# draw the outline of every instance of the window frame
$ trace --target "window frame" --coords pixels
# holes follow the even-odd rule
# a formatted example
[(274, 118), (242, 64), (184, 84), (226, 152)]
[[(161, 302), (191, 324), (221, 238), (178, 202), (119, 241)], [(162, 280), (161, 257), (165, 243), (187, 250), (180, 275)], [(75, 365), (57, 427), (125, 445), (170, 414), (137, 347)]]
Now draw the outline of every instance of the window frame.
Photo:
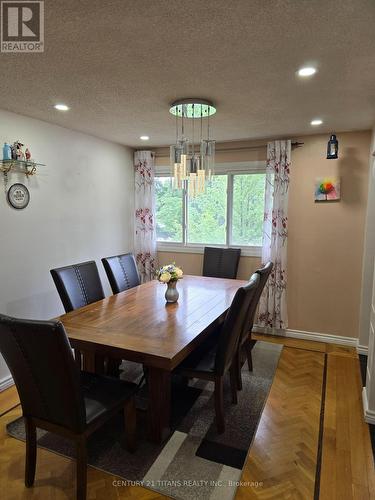
[[(237, 174), (253, 174), (266, 173), (266, 161), (253, 161), (249, 162), (218, 163), (215, 167), (215, 175), (227, 175), (227, 203), (226, 226), (226, 243), (221, 245), (213, 244), (196, 244), (187, 242), (187, 232), (188, 224), (187, 217), (188, 195), (186, 187), (182, 190), (182, 243), (157, 241), (157, 250), (163, 252), (192, 253), (199, 254), (203, 254), (205, 246), (221, 248), (240, 248), (242, 256), (248, 256), (261, 257), (262, 246), (248, 246), (232, 244), (231, 240), (232, 236), (233, 195), (233, 177)], [(162, 166), (157, 166), (155, 172), (155, 177), (171, 177), (171, 172), (170, 167)]]

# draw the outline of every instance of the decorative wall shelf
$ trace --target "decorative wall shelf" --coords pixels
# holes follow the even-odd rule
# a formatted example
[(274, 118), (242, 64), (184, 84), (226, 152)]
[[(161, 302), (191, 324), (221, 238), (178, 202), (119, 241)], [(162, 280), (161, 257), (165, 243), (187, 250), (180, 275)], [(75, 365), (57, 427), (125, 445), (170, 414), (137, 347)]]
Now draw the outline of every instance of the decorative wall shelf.
[(9, 160), (0, 160), (0, 171), (4, 173), (9, 173), (13, 169), (17, 169), (23, 172), (26, 176), (30, 176), (36, 174), (37, 168), (41, 166), (46, 166), (43, 164), (32, 161), (24, 160), (19, 160), (11, 159)]

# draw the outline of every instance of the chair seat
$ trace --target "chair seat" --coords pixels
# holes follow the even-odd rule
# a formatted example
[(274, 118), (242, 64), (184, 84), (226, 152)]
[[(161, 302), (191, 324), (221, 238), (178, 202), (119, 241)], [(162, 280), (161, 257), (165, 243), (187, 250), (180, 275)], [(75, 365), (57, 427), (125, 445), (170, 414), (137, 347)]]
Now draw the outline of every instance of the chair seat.
[(81, 379), (86, 411), (86, 423), (87, 425), (117, 406), (123, 403), (136, 392), (137, 386), (136, 384), (109, 377), (102, 376), (86, 372), (81, 372)]
[(215, 364), (215, 360), (217, 348), (217, 342), (211, 349), (205, 352), (200, 351), (198, 352), (195, 351), (190, 355), (176, 368), (175, 373), (179, 375), (189, 377), (208, 378), (212, 378), (214, 375)]

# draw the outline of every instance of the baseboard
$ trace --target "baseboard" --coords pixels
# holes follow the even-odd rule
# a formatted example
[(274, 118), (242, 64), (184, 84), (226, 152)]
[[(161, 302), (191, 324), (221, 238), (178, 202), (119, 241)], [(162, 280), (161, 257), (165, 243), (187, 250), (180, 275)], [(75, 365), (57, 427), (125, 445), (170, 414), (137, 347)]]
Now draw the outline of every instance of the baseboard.
[(365, 355), (367, 356), (368, 354), (368, 346), (363, 345), (359, 344), (359, 341), (357, 341), (357, 345), (356, 347), (358, 354)]
[(14, 385), (14, 383), (13, 379), (10, 374), (8, 377), (3, 378), (0, 382), (0, 392), (1, 392), (7, 389), (13, 385)]
[(367, 388), (363, 387), (362, 394), (362, 399), (364, 412), (364, 416), (365, 420), (368, 424), (372, 424), (375, 425), (375, 411), (369, 410), (368, 405), (367, 394), (366, 389)]
[(317, 333), (319, 332), (309, 332), (289, 329), (283, 330), (278, 330), (268, 329), (263, 327), (255, 326), (252, 330), (259, 333), (266, 333), (274, 335), (305, 340), (309, 340), (319, 342), (329, 343), (333, 343), (346, 346), (357, 347), (358, 339), (350, 337), (345, 337), (336, 335)]

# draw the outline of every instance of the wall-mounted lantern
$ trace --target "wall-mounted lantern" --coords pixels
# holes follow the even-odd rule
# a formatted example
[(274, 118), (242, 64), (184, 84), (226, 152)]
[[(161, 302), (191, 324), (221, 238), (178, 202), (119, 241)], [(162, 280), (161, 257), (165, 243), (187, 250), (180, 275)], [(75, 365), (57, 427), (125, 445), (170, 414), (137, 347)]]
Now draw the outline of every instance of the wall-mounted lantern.
[(337, 159), (338, 157), (338, 141), (335, 134), (332, 134), (328, 142), (327, 149), (327, 159)]

